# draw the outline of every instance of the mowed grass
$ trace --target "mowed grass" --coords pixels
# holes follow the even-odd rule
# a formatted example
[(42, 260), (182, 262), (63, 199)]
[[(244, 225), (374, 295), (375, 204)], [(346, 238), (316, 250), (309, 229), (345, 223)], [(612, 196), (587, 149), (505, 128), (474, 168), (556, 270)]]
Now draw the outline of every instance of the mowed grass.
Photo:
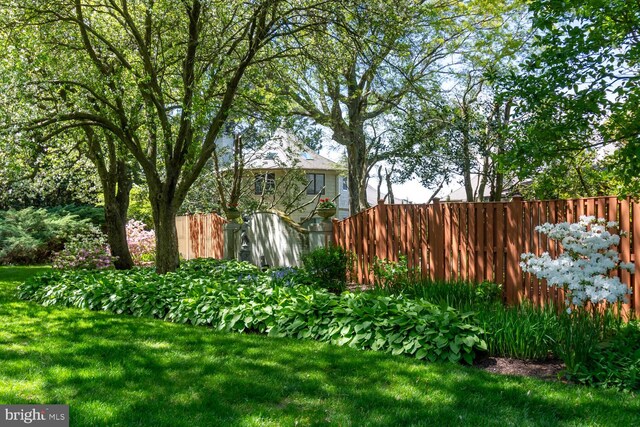
[(640, 399), (635, 395), (525, 378), (500, 376), (453, 364), (428, 364), (407, 358), (332, 346), (315, 342), (268, 338), (263, 336), (219, 333), (207, 328), (59, 307), (45, 307), (17, 300), (14, 291), (19, 282), (45, 268), (4, 268), (0, 269), (0, 403), (57, 403), (70, 405), (72, 426), (179, 426), (360, 425), (383, 426), (406, 425), (494, 425), (498, 426), (583, 425), (638, 425), (640, 421)]

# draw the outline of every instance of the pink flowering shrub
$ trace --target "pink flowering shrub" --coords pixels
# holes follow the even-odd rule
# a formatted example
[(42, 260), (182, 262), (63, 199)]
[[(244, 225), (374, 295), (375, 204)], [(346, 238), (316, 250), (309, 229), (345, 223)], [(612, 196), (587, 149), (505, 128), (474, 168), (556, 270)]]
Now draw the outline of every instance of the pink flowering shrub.
[(66, 243), (63, 250), (54, 254), (53, 261), (53, 267), (59, 269), (103, 269), (113, 267), (113, 262), (116, 257), (111, 256), (110, 248), (106, 242), (106, 237), (97, 227), (92, 227), (87, 233), (75, 236)]
[(143, 222), (132, 219), (126, 224), (127, 239), (129, 250), (135, 264), (139, 266), (148, 266), (153, 264), (155, 259), (155, 234), (153, 230), (146, 230)]

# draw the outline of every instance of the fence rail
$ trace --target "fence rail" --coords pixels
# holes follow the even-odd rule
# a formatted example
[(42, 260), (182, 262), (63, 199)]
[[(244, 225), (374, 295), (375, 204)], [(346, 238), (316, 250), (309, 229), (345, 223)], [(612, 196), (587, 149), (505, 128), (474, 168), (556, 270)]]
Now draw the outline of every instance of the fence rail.
[(181, 256), (185, 259), (201, 258), (202, 257), (223, 259), (224, 253), (224, 225), (228, 221), (216, 214), (193, 214), (195, 215), (181, 216), (176, 217), (176, 226), (178, 235), (179, 251)]
[[(481, 282), (487, 280), (502, 284), (507, 303), (513, 303), (527, 299), (539, 306), (552, 301), (561, 305), (565, 298), (562, 289), (548, 287), (531, 274), (523, 273), (519, 265), (521, 253), (529, 252), (540, 255), (547, 250), (552, 257), (562, 252), (561, 245), (536, 232), (535, 227), (546, 222), (576, 222), (581, 215), (592, 215), (620, 223), (619, 230), (629, 234), (621, 239), (619, 249), (622, 261), (636, 263), (640, 250), (640, 203), (614, 197), (599, 197), (567, 200), (527, 201), (517, 198), (510, 202), (466, 203), (435, 202), (429, 205), (379, 205), (341, 221), (334, 220), (333, 235), (334, 243), (355, 254), (355, 277), (360, 284), (373, 284), (373, 260), (380, 258), (397, 261), (399, 254), (406, 255), (409, 267), (418, 268), (422, 278)], [(633, 290), (630, 301), (624, 308), (640, 316), (640, 274), (618, 273), (621, 280)]]

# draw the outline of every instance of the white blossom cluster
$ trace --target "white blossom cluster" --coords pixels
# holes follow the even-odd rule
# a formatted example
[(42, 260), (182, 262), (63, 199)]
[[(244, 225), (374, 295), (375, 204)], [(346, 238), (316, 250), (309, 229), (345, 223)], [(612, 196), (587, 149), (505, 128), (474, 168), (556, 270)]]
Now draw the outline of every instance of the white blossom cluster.
[(610, 277), (610, 272), (620, 269), (634, 272), (634, 264), (621, 262), (618, 251), (613, 249), (620, 241), (620, 236), (607, 230), (618, 226), (617, 222), (607, 222), (601, 218), (597, 219), (592, 216), (581, 216), (578, 223), (543, 224), (534, 228), (538, 232), (547, 235), (550, 239), (561, 242), (564, 252), (554, 259), (546, 251), (539, 257), (529, 253), (522, 254), (520, 265), (525, 272), (531, 273), (540, 279), (546, 279), (548, 286), (562, 286), (568, 293), (567, 305), (582, 306), (589, 301), (593, 303), (607, 302), (612, 303), (622, 301), (630, 292), (629, 288), (616, 277)]

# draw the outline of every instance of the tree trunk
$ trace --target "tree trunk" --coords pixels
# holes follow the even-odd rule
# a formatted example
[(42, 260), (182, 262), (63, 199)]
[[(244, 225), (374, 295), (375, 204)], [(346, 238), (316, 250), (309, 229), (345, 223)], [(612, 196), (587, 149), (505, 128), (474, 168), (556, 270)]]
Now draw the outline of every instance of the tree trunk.
[(113, 138), (107, 133), (97, 134), (90, 126), (83, 127), (87, 140), (87, 147), (86, 154), (96, 167), (101, 183), (105, 209), (105, 220), (107, 239), (113, 257), (115, 257), (114, 266), (119, 270), (131, 269), (134, 264), (127, 243), (126, 228), (127, 214), (129, 203), (129, 197), (132, 186), (131, 172), (126, 160), (118, 156), (118, 150)]
[(131, 269), (134, 264), (128, 247), (126, 231), (127, 214), (129, 203), (129, 196), (132, 186), (132, 181), (127, 168), (124, 162), (119, 162), (116, 168), (116, 177), (117, 189), (112, 185), (103, 185), (103, 190), (105, 206), (105, 220), (107, 235), (107, 240), (110, 247), (112, 256), (117, 257), (114, 263), (116, 269), (121, 270)]
[(164, 184), (161, 190), (150, 184), (150, 198), (152, 206), (156, 237), (156, 271), (159, 275), (174, 271), (179, 267), (179, 255), (177, 231), (175, 221), (177, 209), (172, 205), (175, 201), (174, 197), (169, 197), (167, 189), (170, 185)]
[(366, 143), (363, 135), (362, 138), (354, 138), (347, 147), (348, 161), (348, 174), (349, 196), (350, 215), (354, 215), (359, 212), (367, 208), (366, 188), (367, 182), (367, 178)]
[(485, 191), (489, 176), (489, 170), (490, 166), (489, 162), (490, 160), (488, 156), (485, 156), (481, 175), (479, 177), (480, 180), (476, 197), (476, 201), (483, 202), (485, 197)]
[(389, 204), (395, 204), (395, 199), (392, 186), (391, 177), (391, 173), (388, 171), (386, 171), (386, 179), (387, 189), (389, 197)]

